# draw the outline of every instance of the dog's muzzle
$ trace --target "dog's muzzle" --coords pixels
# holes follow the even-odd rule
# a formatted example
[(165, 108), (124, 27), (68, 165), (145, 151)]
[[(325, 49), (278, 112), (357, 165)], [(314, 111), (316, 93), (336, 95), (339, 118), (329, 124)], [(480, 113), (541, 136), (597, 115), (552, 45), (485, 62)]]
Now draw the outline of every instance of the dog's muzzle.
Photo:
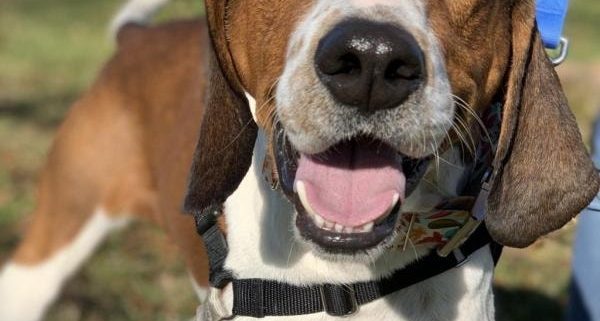
[[(342, 111), (346, 116), (337, 119), (335, 124), (323, 123), (319, 126), (355, 126), (347, 133), (334, 134), (325, 149), (315, 154), (310, 154), (300, 147), (296, 152), (292, 143), (285, 139), (282, 127), (276, 128), (274, 141), (279, 177), (281, 184), (289, 199), (295, 204), (297, 211), (296, 225), (301, 236), (329, 252), (354, 252), (375, 247), (393, 236), (401, 204), (415, 187), (426, 168), (427, 159), (412, 159), (395, 148), (389, 137), (384, 137), (374, 129), (379, 121), (381, 126), (390, 126), (391, 118), (374, 120), (385, 112), (403, 108), (404, 104), (426, 81), (425, 57), (415, 38), (401, 26), (355, 18), (340, 22), (321, 38), (314, 54), (314, 67), (318, 79), (331, 96), (330, 112)], [(359, 120), (369, 125), (369, 130), (350, 124)]]

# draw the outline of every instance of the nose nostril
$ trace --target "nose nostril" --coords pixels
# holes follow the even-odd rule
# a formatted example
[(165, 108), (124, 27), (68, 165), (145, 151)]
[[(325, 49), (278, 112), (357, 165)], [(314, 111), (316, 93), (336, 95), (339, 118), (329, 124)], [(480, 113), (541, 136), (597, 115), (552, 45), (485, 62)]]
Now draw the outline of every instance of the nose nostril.
[(408, 80), (417, 80), (421, 78), (420, 66), (417, 66), (408, 64), (399, 59), (395, 59), (389, 64), (384, 73), (385, 79), (390, 80), (397, 80), (401, 79)]
[(351, 53), (347, 53), (342, 55), (336, 60), (332, 63), (323, 64), (319, 67), (323, 73), (330, 76), (343, 75), (356, 75), (360, 74), (361, 70), (361, 63), (359, 57)]
[(339, 74), (348, 74), (350, 75), (359, 74), (361, 70), (361, 63), (359, 58), (355, 55), (351, 53), (349, 53), (340, 57), (340, 65), (341, 67), (338, 73)]

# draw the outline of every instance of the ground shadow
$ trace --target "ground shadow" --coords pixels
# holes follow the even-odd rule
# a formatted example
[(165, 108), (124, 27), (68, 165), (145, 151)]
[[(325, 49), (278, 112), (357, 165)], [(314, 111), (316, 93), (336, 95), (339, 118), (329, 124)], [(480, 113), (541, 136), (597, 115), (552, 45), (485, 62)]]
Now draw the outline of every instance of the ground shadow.
[(498, 321), (529, 321), (533, 320), (556, 321), (560, 321), (564, 320), (564, 304), (553, 298), (541, 293), (527, 289), (517, 288), (508, 288), (496, 286), (494, 290), (496, 303), (496, 312)]
[(11, 99), (4, 99), (0, 100), (0, 118), (7, 118), (16, 121), (29, 123), (41, 128), (55, 128), (61, 123), (67, 111), (79, 95), (79, 92), (69, 92), (58, 95), (54, 95), (15, 100)]

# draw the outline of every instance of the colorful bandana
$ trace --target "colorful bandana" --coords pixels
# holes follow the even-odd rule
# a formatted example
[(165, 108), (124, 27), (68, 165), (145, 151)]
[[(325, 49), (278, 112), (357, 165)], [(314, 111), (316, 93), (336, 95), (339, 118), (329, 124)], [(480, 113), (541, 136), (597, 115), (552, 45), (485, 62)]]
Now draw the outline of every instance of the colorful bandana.
[(481, 118), (488, 133), (483, 135), (476, 151), (476, 161), (471, 170), (467, 170), (465, 175), (469, 177), (464, 194), (460, 196), (446, 198), (443, 202), (434, 207), (432, 211), (421, 213), (406, 212), (401, 214), (401, 223), (398, 228), (398, 232), (405, 236), (405, 241), (400, 245), (404, 251), (409, 246), (414, 247), (419, 245), (440, 248), (447, 244), (471, 218), (471, 211), (474, 205), (482, 180), (492, 163), (500, 133), (500, 127), (502, 116), (502, 105), (498, 103), (491, 106)]

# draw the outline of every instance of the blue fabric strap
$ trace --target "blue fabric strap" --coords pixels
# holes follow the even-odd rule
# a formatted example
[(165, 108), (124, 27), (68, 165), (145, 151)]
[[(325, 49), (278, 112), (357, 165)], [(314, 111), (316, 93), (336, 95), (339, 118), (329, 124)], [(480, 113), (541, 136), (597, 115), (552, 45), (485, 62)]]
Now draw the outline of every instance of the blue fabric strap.
[(538, 29), (539, 29), (545, 46), (552, 49), (557, 48), (559, 45), (566, 16), (568, 9), (568, 0), (537, 0), (537, 17)]

